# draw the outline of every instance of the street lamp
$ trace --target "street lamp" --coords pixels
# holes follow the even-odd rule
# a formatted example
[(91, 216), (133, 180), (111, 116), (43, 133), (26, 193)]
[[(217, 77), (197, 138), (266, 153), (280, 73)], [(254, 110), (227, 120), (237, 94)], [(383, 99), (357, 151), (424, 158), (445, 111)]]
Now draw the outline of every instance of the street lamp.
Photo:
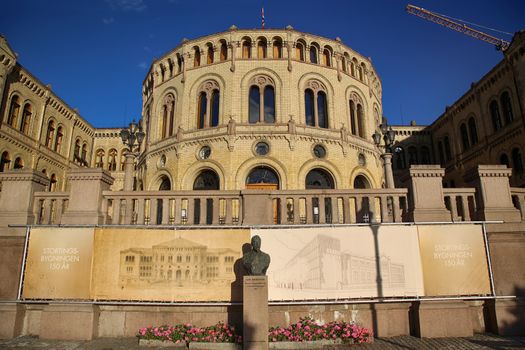
[(124, 191), (133, 191), (133, 182), (134, 159), (138, 156), (139, 152), (140, 146), (145, 136), (141, 126), (133, 120), (130, 124), (128, 128), (123, 128), (120, 132), (120, 136), (123, 142), (123, 144), (127, 146), (127, 150), (125, 154), (125, 165), (124, 169), (125, 173), (124, 180)]
[(392, 167), (392, 147), (394, 143), (395, 137), (395, 133), (392, 128), (392, 127), (388, 125), (387, 119), (383, 117), (382, 119), (382, 123), (379, 128), (381, 130), (376, 130), (372, 136), (375, 144), (379, 147), (381, 144), (381, 138), (384, 142), (385, 153), (381, 154), (381, 158), (383, 159), (384, 170), (386, 183), (386, 188), (395, 188), (394, 183)]

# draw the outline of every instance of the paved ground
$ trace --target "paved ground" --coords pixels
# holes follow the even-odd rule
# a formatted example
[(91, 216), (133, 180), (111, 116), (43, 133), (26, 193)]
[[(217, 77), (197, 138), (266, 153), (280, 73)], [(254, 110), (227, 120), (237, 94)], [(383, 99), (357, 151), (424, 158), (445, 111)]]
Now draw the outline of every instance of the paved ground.
[[(487, 334), (466, 338), (421, 339), (407, 336), (390, 338), (378, 339), (372, 344), (348, 347), (343, 345), (325, 347), (324, 350), (342, 350), (346, 349), (357, 350), (435, 350), (487, 350), (491, 349), (500, 350), (510, 350), (525, 349), (525, 337), (517, 337), (507, 338)], [(18, 349), (71, 350), (83, 349), (90, 350), (116, 350), (139, 349), (136, 338), (110, 338), (98, 339), (91, 341), (58, 341), (42, 340), (32, 337), (20, 337), (15, 339), (5, 340), (0, 340), (0, 349)], [(146, 348), (152, 350), (155, 348)]]

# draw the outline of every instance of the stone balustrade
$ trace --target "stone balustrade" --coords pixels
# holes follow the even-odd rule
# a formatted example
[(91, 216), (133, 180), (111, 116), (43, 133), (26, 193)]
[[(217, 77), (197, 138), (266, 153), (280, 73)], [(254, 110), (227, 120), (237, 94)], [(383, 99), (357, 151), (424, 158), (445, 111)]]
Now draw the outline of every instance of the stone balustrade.
[(450, 211), (452, 221), (471, 221), (475, 216), (476, 209), (475, 200), (475, 188), (444, 188), (443, 191), (445, 203), (446, 208)]
[(46, 225), (53, 225), (61, 223), (63, 213), (67, 208), (69, 197), (69, 193), (65, 192), (36, 192), (34, 195), (34, 208), (33, 206), (35, 220), (35, 224)]

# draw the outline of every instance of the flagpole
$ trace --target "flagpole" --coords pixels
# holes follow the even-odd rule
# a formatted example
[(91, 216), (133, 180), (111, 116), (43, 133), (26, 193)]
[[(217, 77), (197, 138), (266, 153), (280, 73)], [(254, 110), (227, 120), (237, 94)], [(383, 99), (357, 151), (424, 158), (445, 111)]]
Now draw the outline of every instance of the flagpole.
[(265, 25), (264, 11), (264, 7), (262, 7), (262, 13), (261, 11), (262, 19), (261, 17), (262, 23), (262, 28), (264, 31)]

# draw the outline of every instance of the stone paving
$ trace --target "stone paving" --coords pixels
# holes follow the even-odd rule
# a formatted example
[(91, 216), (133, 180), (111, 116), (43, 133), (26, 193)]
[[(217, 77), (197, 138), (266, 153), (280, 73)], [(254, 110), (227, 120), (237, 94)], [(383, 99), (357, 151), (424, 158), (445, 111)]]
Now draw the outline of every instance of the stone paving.
[[(338, 345), (327, 346), (322, 349), (327, 350), (342, 350), (347, 349), (356, 350), (360, 349), (367, 350), (481, 350), (510, 350), (525, 349), (525, 336), (521, 337), (503, 337), (487, 334), (483, 334), (468, 338), (454, 338), (422, 339), (406, 336), (378, 339), (372, 344), (352, 346)], [(75, 350), (83, 349), (88, 350), (116, 350), (139, 349), (137, 339), (133, 338), (102, 338), (89, 341), (42, 340), (35, 337), (24, 336), (18, 338), (6, 340), (0, 340), (0, 349), (16, 349)], [(157, 348), (146, 348), (149, 350), (153, 350)]]

